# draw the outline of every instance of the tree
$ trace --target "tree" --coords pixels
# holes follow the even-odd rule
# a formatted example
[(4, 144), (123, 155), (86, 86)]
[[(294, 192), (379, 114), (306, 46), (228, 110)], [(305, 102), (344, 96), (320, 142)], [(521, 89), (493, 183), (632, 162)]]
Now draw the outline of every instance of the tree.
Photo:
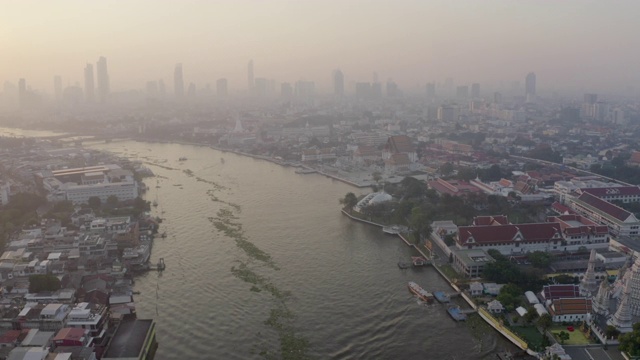
[(106, 201), (106, 205), (110, 208), (115, 208), (118, 206), (119, 202), (119, 201), (118, 197), (114, 195), (110, 195), (107, 199)]
[(496, 299), (501, 302), (505, 308), (512, 312), (516, 307), (520, 305), (520, 299), (522, 291), (517, 285), (510, 283), (512, 284), (507, 284), (502, 287)]
[(619, 349), (625, 352), (631, 356), (636, 356), (640, 355), (640, 323), (635, 323), (633, 326), (633, 331), (624, 334), (619, 336)]
[(534, 251), (534, 252), (527, 254), (527, 258), (531, 263), (534, 267), (543, 269), (548, 267), (551, 262), (551, 255), (548, 253), (541, 251)]
[(608, 325), (605, 331), (607, 338), (614, 338), (618, 337), (619, 334), (620, 336), (620, 332), (615, 326), (609, 325)]
[(418, 243), (421, 243), (423, 239), (427, 237), (431, 234), (432, 230), (430, 224), (431, 222), (429, 216), (419, 207), (414, 207), (411, 212), (411, 216), (409, 222), (411, 227), (414, 231), (415, 236)]
[(88, 206), (94, 210), (98, 210), (101, 206), (101, 200), (99, 197), (93, 196), (88, 199)]
[(537, 321), (537, 325), (544, 330), (542, 331), (546, 332), (548, 328), (550, 328), (552, 324), (552, 318), (550, 314), (542, 314)]
[(60, 280), (56, 276), (50, 275), (31, 275), (29, 278), (29, 293), (37, 293), (45, 291), (56, 291), (60, 289), (61, 285)]
[(538, 317), (538, 313), (537, 312), (532, 306), (530, 306), (527, 308), (527, 312), (524, 317), (524, 318), (527, 323), (531, 323)]
[(381, 173), (376, 171), (372, 175), (372, 179), (377, 183), (375, 184), (379, 184), (379, 183), (382, 178)]
[(347, 208), (349, 213), (351, 213), (353, 209), (354, 206), (357, 205), (358, 200), (356, 196), (353, 192), (350, 192), (346, 194), (344, 198), (340, 199), (340, 204), (344, 205), (345, 208)]
[(562, 345), (564, 345), (565, 341), (569, 339), (570, 337), (569, 333), (563, 330), (558, 333), (556, 333), (556, 335), (561, 342)]
[(454, 169), (453, 164), (449, 162), (442, 164), (439, 169), (439, 170), (442, 176), (447, 176), (453, 173)]

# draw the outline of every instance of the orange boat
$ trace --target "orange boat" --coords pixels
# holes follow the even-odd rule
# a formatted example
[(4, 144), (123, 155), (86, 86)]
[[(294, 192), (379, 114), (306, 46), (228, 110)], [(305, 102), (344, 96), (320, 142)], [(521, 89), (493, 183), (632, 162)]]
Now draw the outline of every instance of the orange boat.
[(425, 290), (416, 283), (411, 281), (408, 283), (408, 287), (411, 293), (415, 294), (421, 300), (429, 303), (433, 302), (434, 297), (433, 294), (432, 294)]

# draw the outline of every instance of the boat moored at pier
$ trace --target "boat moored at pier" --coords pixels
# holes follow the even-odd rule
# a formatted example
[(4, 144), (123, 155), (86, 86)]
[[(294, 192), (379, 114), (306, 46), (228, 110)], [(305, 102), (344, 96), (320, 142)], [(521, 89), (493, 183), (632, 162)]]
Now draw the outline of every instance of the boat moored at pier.
[(433, 301), (434, 296), (430, 293), (422, 288), (417, 283), (410, 281), (408, 285), (409, 290), (414, 294), (421, 300), (430, 303)]
[(448, 303), (450, 302), (450, 298), (447, 294), (442, 291), (435, 291), (433, 294), (436, 300), (441, 303)]

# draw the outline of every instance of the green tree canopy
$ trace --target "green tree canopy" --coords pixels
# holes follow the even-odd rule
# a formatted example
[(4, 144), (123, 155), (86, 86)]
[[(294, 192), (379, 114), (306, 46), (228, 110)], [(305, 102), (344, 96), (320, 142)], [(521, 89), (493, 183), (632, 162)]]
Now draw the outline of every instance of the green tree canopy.
[(29, 278), (29, 293), (36, 293), (46, 291), (55, 291), (60, 289), (61, 285), (60, 280), (56, 276), (50, 275), (31, 275)]
[(94, 210), (98, 210), (101, 206), (101, 200), (99, 197), (93, 196), (88, 199), (88, 206)]
[(345, 195), (345, 197), (339, 200), (340, 204), (344, 205), (344, 207), (348, 209), (349, 212), (351, 212), (354, 206), (357, 204), (358, 200), (356, 196), (353, 192), (350, 192)]

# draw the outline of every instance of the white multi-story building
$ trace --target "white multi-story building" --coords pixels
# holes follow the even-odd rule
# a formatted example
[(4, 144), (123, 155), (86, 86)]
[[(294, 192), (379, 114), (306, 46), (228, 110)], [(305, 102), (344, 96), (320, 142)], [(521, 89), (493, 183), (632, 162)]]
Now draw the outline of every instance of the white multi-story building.
[(73, 169), (67, 169), (40, 173), (44, 187), (49, 193), (50, 200), (67, 200), (73, 202), (74, 204), (85, 203), (92, 197), (98, 197), (103, 203), (111, 196), (117, 197), (119, 201), (131, 200), (138, 197), (138, 187), (133, 175), (130, 171), (121, 169), (118, 165), (107, 165)]

